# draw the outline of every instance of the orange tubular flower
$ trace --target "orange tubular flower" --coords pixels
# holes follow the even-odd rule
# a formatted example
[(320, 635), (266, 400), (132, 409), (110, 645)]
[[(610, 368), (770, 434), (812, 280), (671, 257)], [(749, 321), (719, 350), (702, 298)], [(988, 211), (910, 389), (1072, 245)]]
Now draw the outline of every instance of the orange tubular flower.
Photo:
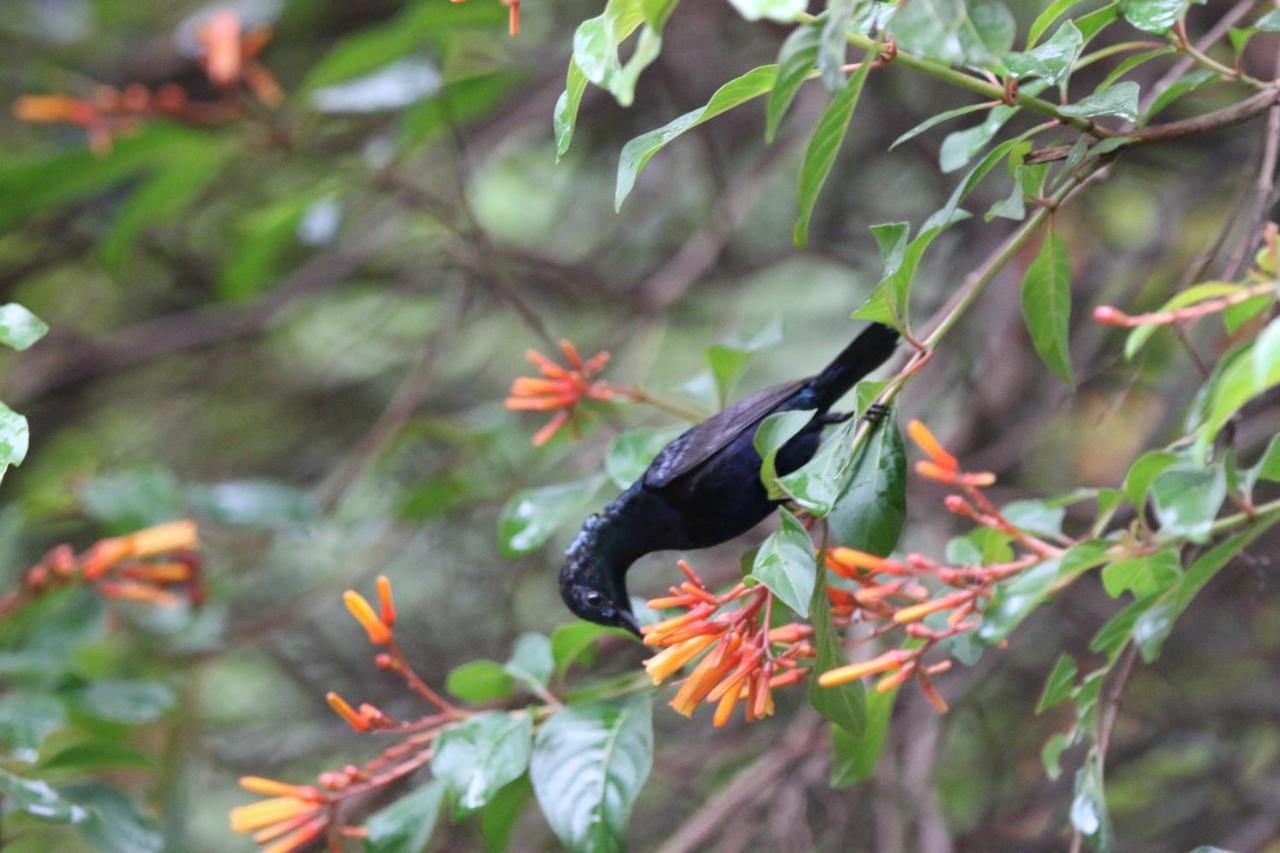
[(911, 420), (907, 428), (908, 434), (915, 443), (940, 467), (951, 471), (959, 471), (959, 464), (957, 458), (945, 449), (928, 428), (918, 420)]
[(370, 643), (376, 645), (385, 645), (390, 642), (392, 634), (390, 626), (383, 621), (365, 598), (353, 590), (346, 590), (343, 595), (343, 601), (348, 610), (356, 620), (367, 632)]
[(832, 669), (820, 675), (818, 681), (821, 686), (828, 687), (839, 685), (871, 675), (897, 669), (913, 657), (914, 652), (902, 650), (893, 650), (866, 661)]
[(368, 731), (370, 727), (369, 722), (350, 705), (344, 698), (332, 691), (326, 694), (326, 701), (334, 712), (345, 720), (355, 731), (360, 732)]
[(392, 589), (389, 577), (380, 574), (376, 582), (380, 606), (379, 615), (382, 622), (389, 628), (394, 626), (396, 615), (392, 594)]
[(549, 422), (533, 436), (532, 442), (536, 447), (545, 444), (567, 422), (577, 437), (579, 430), (577, 421), (578, 407), (583, 400), (606, 401), (619, 396), (630, 396), (630, 389), (616, 388), (602, 380), (594, 379), (609, 360), (609, 352), (602, 352), (584, 361), (571, 342), (566, 339), (559, 342), (569, 367), (560, 366), (535, 350), (529, 350), (525, 356), (538, 368), (543, 377), (519, 377), (513, 381), (510, 395), (505, 402), (507, 408), (514, 411), (558, 411)]
[[(748, 723), (773, 714), (772, 689), (801, 683), (809, 671), (798, 666), (798, 659), (814, 656), (814, 649), (807, 639), (813, 635), (812, 626), (796, 623), (770, 628), (768, 619), (772, 609), (772, 593), (763, 585), (748, 587), (740, 583), (722, 595), (711, 594), (686, 562), (678, 564), (690, 582), (669, 589), (671, 595), (650, 601), (650, 606), (660, 605), (665, 609), (683, 607), (686, 612), (644, 629), (644, 644), (663, 649), (644, 663), (654, 685), (666, 680), (701, 655), (669, 705), (683, 716), (691, 716), (702, 702), (717, 704), (712, 723), (718, 728), (726, 724), (741, 700)], [(736, 601), (739, 607), (725, 609)]]

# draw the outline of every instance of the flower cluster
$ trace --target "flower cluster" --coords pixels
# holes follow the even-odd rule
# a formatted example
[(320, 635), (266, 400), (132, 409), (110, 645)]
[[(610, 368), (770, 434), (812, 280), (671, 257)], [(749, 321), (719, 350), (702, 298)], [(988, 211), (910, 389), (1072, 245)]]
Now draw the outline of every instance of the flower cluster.
[(85, 129), (91, 150), (99, 154), (108, 155), (115, 137), (132, 132), (149, 120), (164, 119), (197, 126), (226, 122), (242, 114), (236, 99), (241, 85), (265, 105), (276, 106), (283, 100), (283, 92), (271, 73), (255, 59), (271, 39), (271, 30), (263, 27), (244, 33), (240, 19), (233, 11), (222, 11), (211, 16), (198, 30), (196, 37), (201, 52), (199, 62), (207, 77), (223, 93), (219, 100), (193, 100), (185, 89), (175, 83), (166, 83), (153, 90), (139, 84), (130, 84), (121, 89), (99, 85), (91, 96), (79, 98), (64, 94), (24, 95), (13, 101), (13, 114), (20, 121), (43, 124), (69, 124)]
[(257, 776), (242, 776), (240, 786), (267, 799), (233, 809), (229, 818), (233, 831), (250, 834), (258, 844), (269, 844), (262, 853), (290, 853), (312, 845), (325, 836), (332, 845), (339, 845), (342, 838), (359, 838), (367, 834), (364, 828), (347, 824), (349, 800), (389, 786), (430, 763), (433, 743), (443, 729), (469, 715), (444, 700), (421, 679), (405, 659), (394, 638), (396, 614), (390, 581), (384, 576), (377, 578), (378, 608), (353, 589), (345, 592), (342, 600), (353, 617), (365, 631), (371, 644), (385, 649), (374, 658), (379, 669), (400, 675), (411, 689), (435, 708), (433, 712), (412, 721), (398, 722), (369, 702), (354, 707), (334, 691), (325, 697), (332, 710), (358, 732), (381, 732), (401, 735), (401, 739), (367, 763), (323, 771), (314, 786), (296, 785)]
[[(962, 493), (949, 495), (944, 502), (949, 511), (1007, 535), (1027, 552), (1007, 562), (981, 566), (949, 566), (917, 553), (908, 554), (904, 560), (884, 558), (850, 548), (836, 547), (827, 554), (826, 565), (833, 573), (853, 583), (853, 588), (827, 587), (837, 622), (850, 625), (865, 623), (874, 626), (869, 637), (881, 637), (900, 628), (910, 642), (906, 648), (891, 649), (871, 659), (828, 670), (819, 676), (819, 685), (830, 687), (874, 675), (881, 675), (874, 689), (884, 693), (914, 679), (938, 712), (945, 712), (948, 706), (932, 684), (932, 677), (950, 669), (949, 658), (928, 665), (923, 660), (942, 642), (980, 626), (982, 605), (992, 597), (996, 584), (1062, 552), (1059, 548), (1013, 525), (981, 490), (996, 483), (990, 472), (967, 472), (922, 423), (912, 420), (907, 432), (928, 458), (916, 463), (917, 474), (940, 483), (958, 487)], [(946, 614), (945, 618), (924, 622), (936, 614)]]
[(689, 673), (670, 704), (677, 712), (690, 717), (702, 701), (717, 704), (712, 723), (718, 727), (726, 725), (738, 703), (743, 702), (746, 721), (751, 722), (774, 713), (772, 689), (802, 682), (810, 670), (800, 662), (814, 656), (814, 648), (808, 640), (814, 631), (810, 625), (794, 623), (770, 629), (773, 595), (764, 585), (747, 586), (740, 583), (722, 595), (713, 594), (685, 561), (677, 564), (688, 579), (677, 587), (670, 587), (668, 596), (649, 601), (654, 609), (684, 608), (685, 613), (644, 628), (644, 644), (664, 649), (643, 664), (655, 685), (660, 684), (705, 652), (699, 663)]
[(585, 361), (571, 342), (566, 339), (559, 342), (568, 366), (561, 366), (541, 353), (531, 349), (525, 355), (539, 370), (541, 377), (518, 377), (513, 382), (510, 395), (505, 402), (507, 408), (514, 411), (557, 411), (552, 419), (532, 437), (533, 446), (541, 446), (551, 439), (560, 428), (568, 424), (575, 438), (579, 436), (580, 428), (578, 420), (582, 401), (606, 401), (621, 397), (637, 398), (632, 389), (616, 387), (595, 378), (603, 369), (610, 357), (608, 352), (601, 352)]
[(195, 524), (187, 519), (144, 529), (128, 535), (100, 540), (83, 553), (77, 555), (70, 545), (60, 545), (52, 549), (37, 563), (24, 572), (18, 588), (0, 598), (0, 616), (10, 613), (52, 590), (73, 585), (87, 585), (105, 598), (130, 600), (159, 605), (177, 604), (184, 600), (198, 606), (205, 598), (198, 554), (199, 541)]

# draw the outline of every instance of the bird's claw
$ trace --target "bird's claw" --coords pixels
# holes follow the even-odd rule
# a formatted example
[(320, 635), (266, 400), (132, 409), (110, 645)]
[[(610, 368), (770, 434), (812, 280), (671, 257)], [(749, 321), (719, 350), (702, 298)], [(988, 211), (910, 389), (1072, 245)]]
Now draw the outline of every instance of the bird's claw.
[(869, 406), (862, 418), (872, 425), (878, 425), (891, 411), (890, 406), (882, 404), (874, 403)]

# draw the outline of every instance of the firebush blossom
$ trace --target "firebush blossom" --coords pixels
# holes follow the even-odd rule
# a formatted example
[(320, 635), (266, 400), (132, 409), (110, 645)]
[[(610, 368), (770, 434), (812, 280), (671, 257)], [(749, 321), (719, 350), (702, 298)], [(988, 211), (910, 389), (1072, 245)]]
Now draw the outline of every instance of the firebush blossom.
[(504, 404), (512, 411), (557, 411), (551, 420), (535, 433), (532, 439), (533, 446), (541, 446), (551, 439), (567, 423), (576, 438), (579, 434), (579, 408), (583, 401), (607, 401), (622, 397), (635, 398), (633, 389), (617, 387), (595, 378), (603, 369), (611, 356), (605, 350), (584, 361), (576, 348), (568, 339), (560, 340), (560, 347), (569, 366), (561, 366), (536, 350), (528, 350), (525, 357), (539, 369), (542, 377), (518, 377), (513, 382), (510, 394)]
[(86, 131), (91, 151), (101, 155), (109, 154), (115, 137), (134, 132), (147, 121), (162, 119), (198, 126), (222, 123), (240, 117), (243, 113), (237, 101), (237, 88), (242, 85), (261, 103), (273, 107), (283, 102), (283, 91), (271, 73), (255, 59), (271, 39), (271, 29), (263, 27), (244, 33), (239, 15), (229, 10), (213, 14), (195, 35), (201, 49), (199, 62), (210, 82), (223, 91), (222, 99), (212, 101), (196, 101), (178, 84), (166, 83), (153, 90), (136, 82), (120, 89), (100, 85), (89, 97), (76, 97), (66, 94), (24, 95), (13, 101), (12, 112), (18, 120), (33, 124), (71, 124)]
[(416, 674), (398, 647), (394, 634), (396, 614), (391, 583), (384, 575), (376, 581), (378, 608), (353, 589), (343, 594), (343, 604), (374, 646), (384, 649), (374, 657), (378, 669), (400, 675), (411, 690), (433, 707), (431, 714), (400, 723), (369, 702), (354, 706), (333, 690), (325, 696), (331, 710), (357, 732), (380, 732), (401, 735), (402, 739), (362, 765), (351, 764), (319, 773), (315, 785), (298, 785), (258, 776), (241, 777), (240, 786), (265, 799), (230, 810), (230, 823), (234, 832), (250, 834), (255, 842), (266, 845), (261, 853), (293, 853), (326, 838), (332, 846), (341, 844), (341, 838), (359, 838), (368, 834), (362, 826), (347, 825), (351, 803), (395, 784), (431, 762), (434, 741), (445, 728), (466, 718), (471, 713), (446, 702)]
[(185, 600), (194, 605), (201, 604), (205, 595), (198, 552), (199, 540), (196, 525), (191, 520), (180, 520), (147, 528), (128, 535), (100, 540), (78, 556), (69, 545), (59, 545), (23, 573), (18, 588), (0, 598), (0, 616), (12, 612), (55, 589), (73, 585), (86, 585), (104, 598), (128, 600), (154, 605), (175, 605)]
[[(680, 715), (691, 716), (702, 701), (717, 705), (712, 719), (716, 728), (727, 724), (739, 702), (744, 703), (744, 715), (748, 723), (774, 714), (773, 689), (802, 682), (810, 670), (800, 663), (816, 654), (809, 640), (814, 631), (810, 625), (795, 623), (769, 629), (774, 595), (763, 585), (747, 586), (740, 583), (722, 595), (712, 594), (690, 566), (682, 560), (677, 564), (688, 580), (669, 590), (669, 595), (648, 602), (655, 609), (684, 608), (684, 613), (644, 628), (644, 644), (663, 649), (643, 664), (655, 685), (662, 683), (706, 651), (669, 703)], [(740, 606), (721, 610), (734, 602)]]

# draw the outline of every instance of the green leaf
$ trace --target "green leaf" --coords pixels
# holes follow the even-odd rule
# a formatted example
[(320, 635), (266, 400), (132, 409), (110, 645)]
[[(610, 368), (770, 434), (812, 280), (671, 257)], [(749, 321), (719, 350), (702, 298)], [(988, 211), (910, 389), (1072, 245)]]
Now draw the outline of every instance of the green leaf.
[(1219, 543), (1196, 559), (1176, 584), (1164, 593), (1138, 617), (1133, 627), (1133, 638), (1146, 662), (1150, 663), (1158, 657), (1163, 643), (1177, 619), (1186, 609), (1205, 585), (1241, 551), (1262, 534), (1280, 522), (1280, 512), (1274, 512), (1266, 516), (1259, 517), (1249, 528)]
[(1140, 125), (1146, 125), (1155, 116), (1178, 99), (1218, 79), (1217, 72), (1205, 69), (1201, 69), (1189, 72), (1163, 91), (1152, 103), (1142, 117)]
[[(1174, 295), (1159, 308), (1159, 312), (1167, 312), (1197, 304), (1203, 301), (1233, 294), (1243, 288), (1239, 285), (1222, 282), (1208, 282), (1193, 286)], [(1125, 358), (1131, 360), (1160, 327), (1155, 325), (1136, 326), (1128, 335), (1125, 344)]]
[(596, 702), (567, 705), (547, 720), (536, 735), (529, 773), (539, 805), (559, 840), (570, 850), (603, 853), (622, 849), (632, 807), (652, 768), (652, 694), (644, 691), (623, 704)]
[[(613, 91), (623, 73), (623, 69), (618, 54), (618, 46), (630, 36), (644, 21), (644, 13), (639, 0), (609, 0), (602, 14), (584, 21), (578, 26), (573, 39), (573, 60), (588, 80), (598, 86)], [(619, 101), (624, 106), (630, 104), (618, 96)]]
[(1188, 462), (1181, 462), (1168, 467), (1155, 478), (1151, 490), (1155, 514), (1161, 525), (1162, 532), (1170, 535), (1184, 537), (1198, 543), (1206, 542), (1210, 537), (1212, 524), (1226, 496), (1226, 476), (1224, 467), (1218, 463), (1207, 468)]
[(754, 435), (753, 440), (754, 447), (761, 459), (760, 479), (771, 497), (780, 498), (784, 496), (777, 485), (776, 457), (787, 443), (809, 425), (813, 418), (815, 410), (777, 412), (770, 415), (761, 422)]
[(1253, 343), (1228, 355), (1215, 371), (1204, 391), (1203, 422), (1196, 437), (1195, 452), (1201, 459), (1206, 454), (1212, 442), (1222, 428), (1241, 407), (1280, 383), (1280, 318), (1276, 318), (1267, 326)]
[[(902, 330), (908, 326), (910, 294), (919, 265), (926, 251), (937, 236), (954, 221), (958, 221), (966, 215), (953, 209), (954, 217), (945, 222), (935, 221), (936, 217), (931, 217), (924, 230), (903, 246), (899, 258), (897, 246), (892, 249), (892, 254), (886, 256), (885, 240), (896, 237), (896, 228), (905, 222), (871, 227), (881, 245), (881, 251), (886, 263), (885, 274), (866, 302), (853, 313), (854, 318), (886, 323)], [(890, 271), (891, 261), (897, 262)]]
[(141, 813), (132, 800), (118, 791), (101, 784), (88, 783), (65, 787), (61, 792), (64, 797), (73, 801), (88, 812), (87, 819), (76, 824), (76, 831), (94, 848), (101, 851), (128, 851), (132, 853), (160, 853), (165, 847), (164, 840), (159, 831), (148, 817)]
[(1179, 458), (1176, 454), (1165, 450), (1153, 450), (1145, 453), (1132, 463), (1125, 477), (1124, 486), (1125, 497), (1135, 508), (1142, 509), (1152, 483), (1163, 471), (1177, 462)]
[(1242, 473), (1241, 489), (1246, 496), (1251, 496), (1256, 483), (1260, 480), (1280, 482), (1280, 433), (1273, 436), (1256, 463)]
[(776, 82), (769, 94), (766, 106), (766, 142), (772, 143), (782, 120), (800, 88), (816, 65), (822, 29), (815, 25), (799, 25), (784, 41), (778, 56)]
[(816, 567), (811, 537), (801, 522), (785, 508), (779, 507), (780, 527), (761, 544), (754, 561), (751, 576), (767, 587), (785, 604), (802, 617), (807, 617), (815, 585)]
[(1252, 348), (1253, 380), (1260, 393), (1275, 383), (1274, 377), (1280, 369), (1280, 320), (1275, 320), (1268, 324), (1257, 337)]
[(872, 64), (869, 54), (846, 85), (834, 95), (817, 123), (807, 146), (799, 178), (799, 214), (793, 229), (793, 239), (797, 246), (806, 246), (810, 220), (817, 198), (833, 167)]
[(587, 666), (594, 660), (595, 646), (600, 639), (607, 636), (630, 637), (623, 629), (611, 628), (580, 620), (559, 625), (551, 632), (551, 644), (556, 673), (561, 676), (573, 663), (581, 661)]
[(1007, 121), (1017, 114), (1020, 108), (1015, 106), (998, 106), (991, 109), (988, 115), (983, 122), (972, 127), (950, 133), (943, 140), (939, 155), (939, 168), (945, 173), (956, 171), (967, 165), (994, 137)]
[(853, 437), (857, 427), (856, 420), (848, 420), (826, 436), (809, 462), (791, 473), (779, 478), (777, 482), (783, 492), (812, 514), (819, 517), (827, 515), (848, 484), (854, 463)]
[(282, 528), (314, 520), (319, 514), (314, 496), (310, 492), (272, 480), (236, 480), (210, 484), (191, 485), (185, 489), (186, 502), (196, 512), (221, 524), (251, 526), (265, 528)]
[(846, 63), (848, 31), (852, 23), (855, 0), (826, 0), (826, 9), (819, 44), (819, 50), (816, 63), (822, 83), (829, 92), (836, 93), (847, 87), (847, 77), (843, 67)]
[(498, 532), (500, 548), (506, 557), (519, 556), (535, 552), (563, 525), (581, 516), (603, 484), (605, 477), (598, 475), (584, 480), (518, 491), (510, 498), (500, 514)]
[(612, 441), (606, 454), (605, 468), (614, 483), (624, 489), (640, 479), (659, 452), (679, 434), (680, 429), (643, 427), (618, 434)]
[(59, 823), (77, 823), (84, 820), (88, 815), (85, 809), (64, 799), (53, 788), (43, 781), (20, 777), (0, 769), (0, 797), (4, 802), (7, 809), (16, 809), (48, 822)]
[(1102, 564), (1107, 558), (1107, 551), (1114, 543), (1104, 540), (1085, 540), (1074, 545), (1062, 556), (1058, 576), (1059, 580), (1074, 576)]
[(722, 113), (771, 90), (775, 81), (777, 66), (767, 65), (758, 67), (723, 85), (716, 91), (706, 105), (690, 112), (657, 129), (633, 138), (622, 149), (618, 169), (614, 208), (619, 209), (633, 187), (637, 178), (648, 162), (658, 151), (690, 129)]
[(955, 118), (975, 112), (991, 109), (989, 103), (978, 103), (957, 108), (939, 113), (918, 124), (895, 139), (890, 145), (888, 150), (892, 150), (901, 144), (931, 129), (935, 126)]
[(1065, 84), (1084, 45), (1084, 36), (1073, 22), (1069, 20), (1061, 25), (1050, 39), (1043, 44), (1026, 52), (1014, 52), (1005, 54), (1003, 61), (1008, 72), (1019, 79), (1038, 77), (1050, 84), (1060, 86)]
[[(906, 5), (900, 5), (889, 21), (887, 29), (901, 49), (955, 65), (959, 64), (999, 68), (999, 54), (1009, 46), (1004, 43), (1009, 26), (996, 11), (987, 10), (981, 15), (982, 27), (978, 26), (964, 0), (914, 0)], [(975, 9), (987, 4), (975, 4)]]
[(1039, 40), (1040, 36), (1063, 14), (1081, 0), (1055, 0), (1040, 13), (1032, 23), (1028, 33), (1027, 44), (1028, 52), (1032, 49)]
[(1233, 335), (1247, 323), (1262, 313), (1276, 302), (1277, 294), (1272, 292), (1250, 298), (1229, 307), (1222, 312), (1223, 323), (1225, 329), (1229, 335)]
[(132, 725), (152, 722), (160, 718), (174, 706), (176, 700), (172, 691), (163, 684), (147, 681), (104, 680), (91, 683), (74, 694), (73, 706), (81, 713), (105, 721)]
[(91, 741), (71, 745), (41, 759), (39, 766), (43, 770), (67, 769), (86, 770), (97, 770), (117, 768), (152, 768), (157, 766), (156, 760), (147, 754), (112, 741)]
[(1036, 713), (1039, 714), (1056, 705), (1070, 696), (1075, 686), (1075, 681), (1078, 670), (1074, 659), (1068, 654), (1063, 652), (1059, 656), (1046, 682), (1036, 707)]
[(1047, 779), (1056, 780), (1061, 774), (1060, 758), (1062, 753), (1071, 746), (1071, 739), (1068, 735), (1061, 733), (1054, 733), (1041, 749), (1041, 759), (1045, 768)]
[(27, 419), (0, 402), (0, 478), (10, 465), (21, 465), (29, 449), (29, 429)]
[(866, 704), (867, 725), (862, 736), (855, 736), (835, 725), (831, 727), (833, 743), (833, 759), (830, 777), (830, 783), (833, 788), (844, 788), (869, 780), (887, 743), (889, 726), (898, 688), (883, 693), (874, 691), (867, 695)]
[(1102, 654), (1114, 659), (1130, 642), (1134, 625), (1140, 615), (1152, 605), (1151, 600), (1139, 600), (1133, 602), (1110, 618), (1098, 631), (1090, 641), (1089, 650), (1098, 654)]
[(953, 191), (946, 204), (927, 219), (923, 225), (921, 236), (916, 237), (917, 241), (932, 231), (936, 234), (958, 220), (959, 204), (1004, 157), (1024, 140), (1034, 130), (1029, 130), (1018, 136), (998, 144), (971, 170)]
[(1065, 241), (1055, 231), (1049, 230), (1036, 258), (1028, 268), (1022, 287), (1022, 313), (1035, 349), (1047, 366), (1067, 384), (1074, 387), (1069, 347), (1070, 316), (1071, 308), (1070, 259)]
[(1110, 563), (1101, 572), (1104, 589), (1113, 599), (1130, 590), (1136, 599), (1145, 599), (1158, 594), (1173, 584), (1182, 575), (1182, 567), (1176, 549), (1166, 549), (1156, 553)]
[(1170, 29), (1187, 10), (1191, 0), (1120, 0), (1120, 12), (1128, 22), (1138, 29), (1152, 33), (1162, 33)]
[(18, 351), (24, 351), (47, 334), (49, 327), (38, 317), (23, 306), (16, 303), (8, 303), (0, 306), (0, 343)]
[(575, 61), (571, 59), (568, 67), (565, 91), (561, 93), (554, 108), (553, 119), (553, 126), (556, 143), (556, 159), (558, 163), (569, 150), (576, 125), (576, 121), (583, 95), (588, 81)]
[(79, 487), (77, 496), (84, 511), (92, 518), (108, 527), (112, 533), (122, 534), (180, 517), (186, 512), (182, 491), (176, 477), (168, 469), (155, 465), (145, 465), (93, 478)]
[(370, 816), (365, 823), (368, 833), (365, 843), (368, 853), (421, 853), (430, 839), (437, 821), (445, 790), (445, 784), (440, 779), (433, 779)]
[(1103, 784), (1102, 760), (1092, 753), (1085, 765), (1078, 770), (1075, 777), (1074, 794), (1070, 809), (1071, 824), (1100, 853), (1110, 853), (1112, 846), (1110, 821), (1108, 816)]
[(839, 633), (832, 621), (830, 603), (826, 590), (826, 566), (817, 565), (816, 580), (810, 604), (810, 616), (814, 631), (814, 642), (816, 653), (809, 685), (809, 702), (821, 716), (853, 737), (860, 737), (866, 732), (867, 702), (865, 689), (860, 680), (831, 687), (823, 687), (818, 684), (818, 677), (824, 672), (848, 664)]
[(715, 384), (718, 401), (722, 408), (726, 405), (736, 383), (757, 352), (780, 343), (782, 339), (782, 328), (780, 323), (775, 320), (765, 325), (753, 338), (741, 342), (735, 341), (713, 344), (706, 349), (706, 359)]
[(1008, 582), (1000, 584), (992, 601), (983, 614), (983, 621), (978, 631), (978, 638), (989, 645), (1004, 639), (1028, 616), (1043, 603), (1051, 591), (1058, 576), (1059, 559), (1050, 559), (1025, 570)]
[(731, 4), (747, 21), (754, 21), (764, 19), (775, 21), (781, 23), (792, 23), (800, 13), (805, 12), (808, 4), (807, 0), (730, 0)]
[(905, 445), (894, 419), (887, 417), (872, 432), (858, 454), (848, 487), (837, 501), (826, 519), (835, 542), (881, 556), (887, 556), (896, 547), (906, 520), (906, 491), (907, 467)]
[(533, 732), (532, 718), (527, 712), (511, 713), (494, 711), (472, 715), (458, 725), (445, 729), (436, 741), (432, 767), (434, 775), (444, 783), (450, 796), (456, 798), (460, 808), (468, 811), (480, 808), (501, 788), (524, 774), (529, 765)]
[(1075, 103), (1059, 107), (1059, 112), (1065, 115), (1086, 118), (1107, 115), (1116, 115), (1133, 122), (1138, 120), (1138, 110), (1139, 84), (1129, 81), (1112, 84), (1107, 88), (1095, 92), (1086, 98)]
[(532, 793), (532, 787), (526, 775), (509, 784), (496, 793), (481, 811), (480, 826), (486, 853), (500, 853), (509, 847), (511, 837)]
[(445, 687), (450, 694), (468, 703), (481, 704), (509, 698), (513, 692), (513, 677), (501, 664), (491, 660), (477, 659), (458, 666), (451, 670), (446, 678)]
[(555, 668), (551, 643), (550, 639), (541, 633), (529, 632), (521, 635), (517, 638), (511, 657), (505, 665), (505, 670), (516, 679), (535, 690), (548, 684)]
[(1065, 518), (1065, 508), (1044, 501), (1032, 500), (1011, 501), (1002, 508), (1002, 515), (1015, 526), (1042, 537), (1055, 537), (1062, 535), (1062, 524)]
[(47, 691), (31, 690), (10, 690), (0, 697), (0, 748), (13, 759), (31, 764), (36, 760), (39, 747), (46, 737), (66, 724), (67, 716), (65, 704)]
[(1125, 74), (1153, 59), (1176, 52), (1176, 48), (1167, 45), (1147, 51), (1131, 55), (1116, 65), (1098, 85), (1098, 89), (1106, 89)]
[(679, 0), (641, 0), (642, 11), (646, 24), (657, 33), (661, 33), (674, 10)]

